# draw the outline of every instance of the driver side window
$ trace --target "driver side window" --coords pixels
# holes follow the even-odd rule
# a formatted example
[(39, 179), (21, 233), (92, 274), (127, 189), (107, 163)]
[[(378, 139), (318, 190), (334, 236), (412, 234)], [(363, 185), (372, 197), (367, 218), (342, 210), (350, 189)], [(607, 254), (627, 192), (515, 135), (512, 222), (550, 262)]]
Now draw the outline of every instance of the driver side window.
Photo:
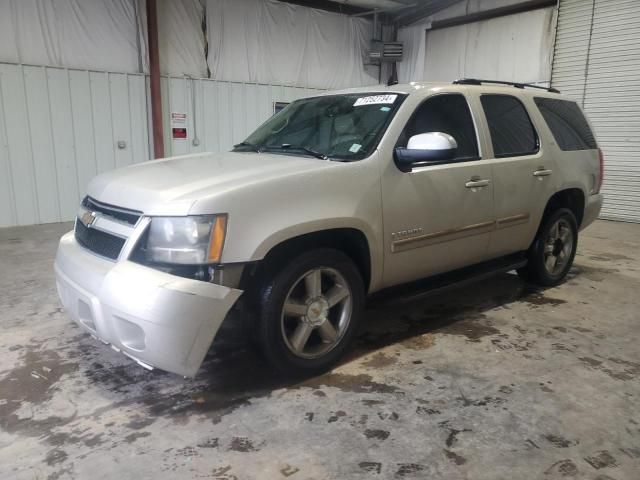
[(441, 132), (451, 135), (457, 143), (456, 157), (451, 161), (479, 160), (479, 153), (476, 132), (468, 104), (464, 96), (460, 94), (441, 94), (429, 98), (417, 108), (405, 127), (398, 140), (396, 146), (406, 147), (409, 139), (414, 135), (431, 132)]

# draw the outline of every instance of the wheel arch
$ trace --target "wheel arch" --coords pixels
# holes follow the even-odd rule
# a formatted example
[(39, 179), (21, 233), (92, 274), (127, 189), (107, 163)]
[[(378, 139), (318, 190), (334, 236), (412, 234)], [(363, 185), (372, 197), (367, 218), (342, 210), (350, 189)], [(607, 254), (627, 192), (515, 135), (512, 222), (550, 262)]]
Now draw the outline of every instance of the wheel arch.
[(355, 264), (361, 274), (366, 292), (371, 286), (374, 273), (374, 269), (371, 245), (367, 236), (360, 228), (341, 226), (325, 229), (311, 231), (281, 238), (278, 242), (274, 242), (256, 263), (253, 269), (247, 269), (243, 275), (242, 284), (243, 289), (249, 289), (262, 282), (266, 275), (301, 253), (314, 248), (333, 248), (346, 254)]
[(541, 222), (541, 225), (548, 216), (558, 209), (561, 208), (568, 208), (575, 216), (578, 228), (579, 228), (584, 218), (586, 200), (584, 192), (581, 188), (565, 188), (554, 193), (549, 199), (545, 207)]

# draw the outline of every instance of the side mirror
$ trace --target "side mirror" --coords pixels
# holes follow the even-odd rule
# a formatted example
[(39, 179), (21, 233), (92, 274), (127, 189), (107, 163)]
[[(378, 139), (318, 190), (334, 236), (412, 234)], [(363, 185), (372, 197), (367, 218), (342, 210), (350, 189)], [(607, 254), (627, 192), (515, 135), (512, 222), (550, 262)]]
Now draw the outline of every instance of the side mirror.
[(399, 169), (404, 172), (410, 172), (413, 166), (419, 164), (425, 165), (442, 163), (455, 158), (457, 147), (457, 143), (452, 136), (441, 132), (430, 132), (412, 136), (408, 141), (407, 148), (397, 147), (394, 151), (394, 159)]

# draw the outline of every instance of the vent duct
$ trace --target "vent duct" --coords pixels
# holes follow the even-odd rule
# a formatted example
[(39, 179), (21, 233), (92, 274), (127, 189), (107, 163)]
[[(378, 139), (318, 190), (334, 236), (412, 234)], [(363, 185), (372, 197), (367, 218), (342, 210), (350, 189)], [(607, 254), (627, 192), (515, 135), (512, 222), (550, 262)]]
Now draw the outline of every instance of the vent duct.
[(401, 61), (403, 58), (403, 42), (385, 42), (377, 40), (372, 40), (369, 55), (370, 61), (374, 63), (393, 62)]

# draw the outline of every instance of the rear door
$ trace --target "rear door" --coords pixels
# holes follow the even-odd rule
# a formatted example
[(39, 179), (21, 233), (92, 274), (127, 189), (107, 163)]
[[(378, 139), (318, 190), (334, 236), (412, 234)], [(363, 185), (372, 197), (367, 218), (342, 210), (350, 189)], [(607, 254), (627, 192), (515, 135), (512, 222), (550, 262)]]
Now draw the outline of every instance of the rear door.
[(529, 98), (520, 99), (512, 94), (480, 94), (480, 103), (490, 137), (491, 153), (493, 170), (494, 188), (495, 230), (492, 234), (489, 249), (489, 257), (496, 257), (528, 249), (535, 235), (547, 201), (555, 190), (556, 163), (551, 151), (545, 151), (524, 102), (531, 103)]
[[(382, 177), (384, 232), (384, 287), (413, 280), (482, 261), (486, 258), (490, 235), (493, 228), (493, 187), (491, 166), (481, 159), (475, 122), (466, 97), (460, 93), (440, 93), (429, 97), (418, 106), (405, 125), (395, 145), (404, 147), (411, 136), (421, 133), (442, 132), (453, 136), (458, 145), (457, 157), (443, 164), (414, 167), (411, 172), (401, 172), (391, 158), (386, 164)], [(390, 147), (384, 155), (393, 156)]]

